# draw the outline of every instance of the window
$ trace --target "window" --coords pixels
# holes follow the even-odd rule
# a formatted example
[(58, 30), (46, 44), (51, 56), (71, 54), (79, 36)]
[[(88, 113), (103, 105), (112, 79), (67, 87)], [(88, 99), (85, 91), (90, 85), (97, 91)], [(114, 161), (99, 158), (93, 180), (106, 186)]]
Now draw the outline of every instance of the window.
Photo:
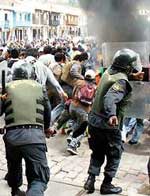
[(20, 16), (20, 22), (22, 19), (22, 14), (20, 12), (19, 18)]
[(54, 15), (54, 21), (58, 20), (57, 19), (56, 15)]
[(18, 12), (16, 15), (16, 19), (18, 22), (20, 18), (20, 14)]
[(8, 15), (9, 14), (5, 13), (5, 21), (9, 20), (8, 19)]
[(30, 21), (30, 14), (28, 14), (28, 19), (26, 20)]

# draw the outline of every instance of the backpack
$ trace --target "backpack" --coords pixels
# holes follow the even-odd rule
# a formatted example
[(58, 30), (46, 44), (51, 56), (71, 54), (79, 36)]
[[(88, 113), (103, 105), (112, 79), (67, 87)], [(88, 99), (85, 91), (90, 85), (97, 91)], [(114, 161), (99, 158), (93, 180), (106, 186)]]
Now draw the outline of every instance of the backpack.
[(95, 85), (91, 84), (87, 84), (89, 83), (86, 84), (79, 88), (78, 92), (77, 90), (76, 99), (78, 100), (84, 105), (92, 105), (95, 93), (96, 90)]

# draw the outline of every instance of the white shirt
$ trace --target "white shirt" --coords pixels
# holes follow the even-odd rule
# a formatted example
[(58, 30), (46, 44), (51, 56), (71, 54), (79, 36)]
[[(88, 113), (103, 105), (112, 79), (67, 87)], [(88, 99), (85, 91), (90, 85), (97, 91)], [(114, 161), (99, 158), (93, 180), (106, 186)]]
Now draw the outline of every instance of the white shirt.
[(44, 54), (39, 57), (39, 61), (40, 61), (45, 65), (46, 65), (48, 68), (50, 64), (55, 62), (54, 57), (53, 55), (49, 54)]

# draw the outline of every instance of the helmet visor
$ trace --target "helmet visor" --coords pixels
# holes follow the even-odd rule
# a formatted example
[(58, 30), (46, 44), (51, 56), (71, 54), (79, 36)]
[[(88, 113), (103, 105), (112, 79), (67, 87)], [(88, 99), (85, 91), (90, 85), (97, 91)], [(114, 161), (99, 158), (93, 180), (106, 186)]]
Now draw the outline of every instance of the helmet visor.
[(142, 70), (142, 65), (141, 60), (139, 54), (137, 54), (136, 62), (135, 60), (132, 64), (133, 69), (137, 71), (137, 72), (141, 72)]

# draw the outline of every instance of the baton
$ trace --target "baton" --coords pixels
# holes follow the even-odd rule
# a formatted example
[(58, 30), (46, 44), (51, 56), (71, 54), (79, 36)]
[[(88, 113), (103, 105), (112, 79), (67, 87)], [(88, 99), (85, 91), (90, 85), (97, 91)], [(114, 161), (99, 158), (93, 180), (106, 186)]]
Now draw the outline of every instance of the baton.
[[(2, 70), (2, 76), (1, 80), (2, 86), (2, 95), (6, 94), (5, 93), (5, 70)], [(2, 99), (1, 112), (1, 116), (3, 114), (4, 110), (4, 103)]]
[(5, 70), (2, 70), (2, 95), (6, 94), (5, 93)]

